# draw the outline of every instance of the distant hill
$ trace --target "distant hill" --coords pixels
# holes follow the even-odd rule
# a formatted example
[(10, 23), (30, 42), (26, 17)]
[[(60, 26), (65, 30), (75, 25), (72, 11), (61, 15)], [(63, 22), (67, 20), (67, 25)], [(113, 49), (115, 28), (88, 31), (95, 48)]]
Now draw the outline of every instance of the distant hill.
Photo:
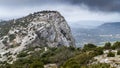
[(81, 46), (80, 47), (87, 43), (93, 43), (97, 45), (103, 45), (105, 42), (110, 41), (110, 42), (119, 41), (120, 39), (120, 22), (112, 22), (110, 23), (105, 23), (93, 29), (89, 29), (77, 28), (72, 28), (72, 31), (76, 41), (77, 46)]
[(105, 28), (108, 27), (106, 28), (110, 27), (109, 28), (113, 27), (116, 28), (120, 28), (120, 22), (112, 22), (110, 23), (105, 23), (99, 26), (100, 27)]
[(120, 33), (120, 22), (112, 22), (110, 23), (105, 23), (97, 27), (97, 31), (98, 31), (104, 34), (113, 34)]

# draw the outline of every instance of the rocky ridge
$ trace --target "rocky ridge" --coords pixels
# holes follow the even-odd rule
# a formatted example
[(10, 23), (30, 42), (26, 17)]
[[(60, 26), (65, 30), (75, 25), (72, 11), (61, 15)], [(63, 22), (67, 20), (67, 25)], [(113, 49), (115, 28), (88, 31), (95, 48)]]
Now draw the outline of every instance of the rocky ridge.
[[(11, 56), (15, 61), (16, 57), (16, 53), (17, 54), (28, 47), (31, 46), (35, 47), (36, 46), (47, 46), (51, 47), (68, 46), (75, 46), (75, 43), (73, 38), (71, 32), (70, 28), (67, 23), (63, 16), (58, 12), (56, 11), (40, 11), (42, 12), (37, 12), (33, 14), (31, 14), (25, 17), (18, 19), (8, 21), (4, 24), (0, 25), (0, 54), (1, 56), (0, 61), (6, 61), (8, 56), (9, 56)], [(9, 55), (7, 56), (3, 54), (7, 54)]]

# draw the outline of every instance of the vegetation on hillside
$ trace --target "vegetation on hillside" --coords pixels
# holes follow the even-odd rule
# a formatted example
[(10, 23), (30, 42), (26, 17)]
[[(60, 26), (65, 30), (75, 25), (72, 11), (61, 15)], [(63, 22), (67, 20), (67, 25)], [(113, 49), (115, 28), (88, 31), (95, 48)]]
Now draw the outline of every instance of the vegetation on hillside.
[(107, 55), (107, 57), (115, 57), (115, 54), (111, 52), (110, 51)]
[[(84, 44), (86, 45), (82, 48), (76, 48), (71, 46), (69, 47), (62, 46), (60, 47), (52, 47), (54, 48), (47, 47), (48, 49), (49, 50), (45, 51), (44, 47), (29, 47), (18, 54), (17, 57), (18, 59), (17, 60), (12, 63), (14, 64), (9, 64), (6, 62), (0, 64), (0, 67), (5, 68), (44, 68), (44, 65), (53, 63), (58, 64), (56, 65), (60, 68), (97, 68), (95, 67), (100, 68), (110, 68), (110, 65), (108, 64), (103, 63), (93, 64), (92, 63), (92, 62), (96, 61), (92, 58), (99, 55), (102, 55), (104, 50), (106, 49), (110, 49), (111, 50), (114, 46), (114, 49), (118, 47), (118, 43), (120, 42), (115, 42), (112, 46), (111, 43), (106, 43), (104, 47), (99, 47), (93, 44)], [(107, 56), (110, 57), (114, 57), (115, 54), (111, 52), (109, 52)], [(119, 50), (118, 53), (119, 55)]]

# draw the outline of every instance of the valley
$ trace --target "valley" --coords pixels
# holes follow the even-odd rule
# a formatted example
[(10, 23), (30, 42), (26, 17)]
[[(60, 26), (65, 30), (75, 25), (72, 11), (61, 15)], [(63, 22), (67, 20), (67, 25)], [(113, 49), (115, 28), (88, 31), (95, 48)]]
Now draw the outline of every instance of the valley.
[(83, 45), (89, 43), (93, 43), (100, 46), (103, 46), (105, 42), (112, 42), (119, 41), (120, 39), (120, 31), (119, 33), (120, 29), (119, 30), (120, 26), (120, 23), (119, 22), (115, 23), (117, 22), (113, 22), (111, 23), (103, 24), (97, 27), (91, 29), (87, 28), (86, 29), (84, 28), (71, 28), (72, 30), (73, 35), (76, 41), (76, 45), (79, 47), (83, 47)]

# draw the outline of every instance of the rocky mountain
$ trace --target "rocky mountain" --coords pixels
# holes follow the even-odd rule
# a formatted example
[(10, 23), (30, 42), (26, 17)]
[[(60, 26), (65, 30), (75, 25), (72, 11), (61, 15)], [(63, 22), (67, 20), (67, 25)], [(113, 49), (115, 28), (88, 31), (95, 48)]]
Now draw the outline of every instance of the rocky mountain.
[(120, 22), (112, 22), (110, 23), (105, 23), (95, 28), (90, 29), (80, 28), (72, 28), (72, 32), (76, 40), (77, 47), (78, 46), (80, 47), (87, 43), (93, 43), (97, 45), (104, 45), (104, 43), (110, 41), (108, 42), (112, 42), (119, 41), (120, 39)]
[[(31, 14), (25, 17), (8, 21), (7, 20), (4, 24), (0, 25), (0, 53), (1, 57), (0, 59), (1, 61), (5, 61), (8, 59), (5, 57), (10, 56), (15, 60), (16, 58), (16, 54), (17, 54), (28, 47), (31, 46), (35, 47), (36, 46), (42, 47), (43, 46), (53, 47), (66, 46), (75, 46), (75, 43), (71, 33), (71, 30), (63, 16), (58, 12), (56, 11), (40, 11), (42, 12), (37, 12), (33, 14)], [(6, 56), (5, 54), (10, 54)]]

